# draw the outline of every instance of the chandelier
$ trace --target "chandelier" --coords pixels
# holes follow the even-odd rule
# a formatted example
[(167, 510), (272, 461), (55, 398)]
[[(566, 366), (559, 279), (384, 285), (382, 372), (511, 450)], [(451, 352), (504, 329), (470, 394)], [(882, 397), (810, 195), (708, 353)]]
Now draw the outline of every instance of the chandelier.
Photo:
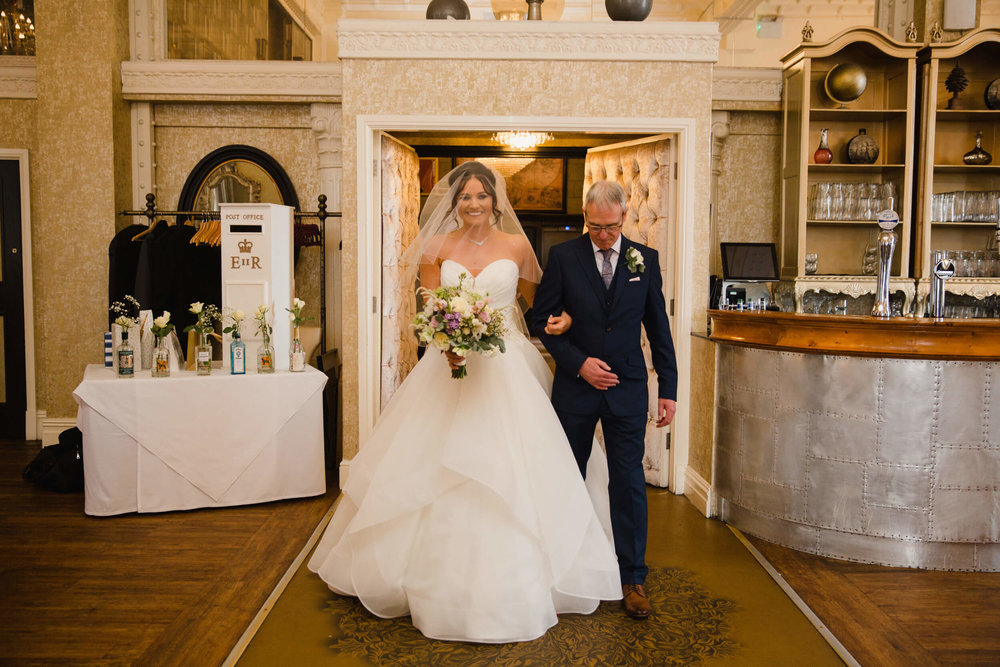
[(496, 143), (518, 150), (528, 150), (553, 139), (552, 134), (545, 132), (531, 132), (517, 130), (519, 131), (503, 131), (494, 133), (491, 138)]

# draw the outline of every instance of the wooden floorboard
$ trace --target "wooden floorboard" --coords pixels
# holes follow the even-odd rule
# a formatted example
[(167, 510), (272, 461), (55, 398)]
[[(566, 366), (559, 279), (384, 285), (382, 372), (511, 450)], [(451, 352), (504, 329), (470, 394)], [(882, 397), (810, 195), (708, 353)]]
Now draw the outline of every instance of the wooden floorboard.
[(972, 665), (1000, 665), (1000, 573), (942, 572), (877, 566), (829, 559), (788, 549), (748, 536), (752, 544), (765, 556), (788, 583), (860, 663), (865, 666)]
[(0, 611), (0, 665), (54, 664), (219, 665), (224, 660), (336, 497), (334, 487), (321, 497), (233, 508), (95, 518), (83, 514), (83, 494), (58, 494), (43, 491), (21, 480), (21, 471), (39, 450), (39, 443), (0, 442)]

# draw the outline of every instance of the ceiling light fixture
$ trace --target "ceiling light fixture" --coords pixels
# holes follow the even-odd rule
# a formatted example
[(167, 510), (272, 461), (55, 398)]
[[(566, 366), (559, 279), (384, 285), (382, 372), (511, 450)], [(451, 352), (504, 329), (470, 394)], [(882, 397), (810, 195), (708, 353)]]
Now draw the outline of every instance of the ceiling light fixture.
[(491, 140), (497, 143), (518, 150), (527, 150), (552, 140), (553, 136), (549, 133), (545, 132), (532, 132), (520, 131), (505, 131), (493, 133)]

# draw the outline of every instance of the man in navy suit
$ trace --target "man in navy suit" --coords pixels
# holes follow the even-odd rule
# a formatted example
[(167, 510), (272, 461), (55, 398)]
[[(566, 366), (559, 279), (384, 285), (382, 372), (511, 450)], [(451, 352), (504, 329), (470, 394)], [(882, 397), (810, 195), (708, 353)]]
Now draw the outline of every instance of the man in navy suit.
[[(641, 324), (645, 328), (658, 381), (657, 428), (670, 424), (676, 411), (677, 368), (662, 289), (662, 279), (656, 251), (620, 235), (628, 203), (623, 187), (612, 181), (597, 181), (588, 191), (583, 205), (588, 234), (553, 247), (534, 300), (532, 325), (557, 363), (551, 400), (565, 431), (581, 471), (584, 476), (597, 423), (602, 424), (610, 474), (609, 489), (613, 536), (620, 569), (625, 611), (631, 618), (644, 619), (650, 614), (650, 605), (642, 585), (648, 572), (645, 562), (647, 515), (643, 461), (648, 408), (647, 371), (641, 347)], [(567, 331), (557, 314), (565, 310), (573, 320)]]

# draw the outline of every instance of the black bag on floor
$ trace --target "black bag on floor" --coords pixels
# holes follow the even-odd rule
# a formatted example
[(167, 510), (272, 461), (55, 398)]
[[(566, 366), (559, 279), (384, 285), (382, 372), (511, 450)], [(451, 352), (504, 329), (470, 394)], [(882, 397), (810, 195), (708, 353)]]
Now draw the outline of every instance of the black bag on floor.
[(25, 468), (22, 474), (23, 479), (49, 491), (64, 493), (84, 491), (84, 472), (82, 454), (82, 433), (77, 427), (60, 432), (58, 444), (42, 448), (38, 455)]

